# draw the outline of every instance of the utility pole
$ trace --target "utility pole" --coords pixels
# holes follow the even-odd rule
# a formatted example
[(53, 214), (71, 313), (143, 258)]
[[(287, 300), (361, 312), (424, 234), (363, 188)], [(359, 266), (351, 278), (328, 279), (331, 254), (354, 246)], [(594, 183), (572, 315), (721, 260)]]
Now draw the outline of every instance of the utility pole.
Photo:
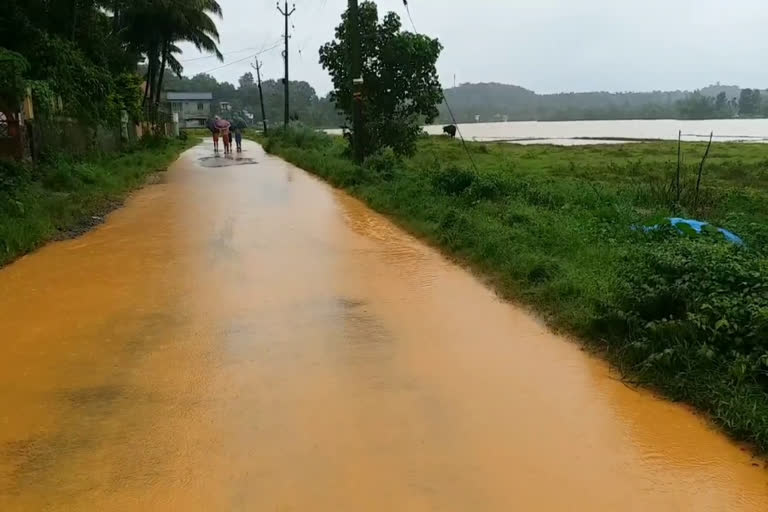
[(263, 129), (264, 135), (267, 135), (267, 122), (265, 112), (261, 80), (260, 75), (261, 62), (257, 58), (255, 65), (251, 65), (257, 72), (257, 83), (259, 94), (263, 125)]
[(362, 74), (362, 60), (360, 43), (359, 24), (359, 15), (358, 0), (349, 0), (348, 5), (348, 14), (350, 49), (350, 72), (352, 83), (353, 135), (353, 150), (356, 162), (361, 163), (365, 157), (363, 143), (362, 96), (363, 81)]
[(285, 24), (284, 27), (284, 53), (283, 51), (285, 69), (284, 78), (284, 124), (287, 128), (289, 121), (289, 52), (289, 36), (288, 29), (289, 17), (296, 11), (295, 3), (290, 11), (288, 9), (288, 1), (285, 0), (284, 9), (281, 9), (278, 1), (277, 6), (277, 10), (283, 15)]

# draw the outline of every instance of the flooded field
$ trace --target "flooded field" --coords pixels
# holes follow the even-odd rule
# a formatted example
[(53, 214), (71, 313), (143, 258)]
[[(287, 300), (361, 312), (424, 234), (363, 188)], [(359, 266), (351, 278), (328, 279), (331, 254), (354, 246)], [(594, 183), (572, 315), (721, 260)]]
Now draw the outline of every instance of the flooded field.
[[(692, 141), (708, 140), (710, 132), (714, 132), (714, 141), (729, 141), (768, 142), (768, 119), (717, 119), (715, 120), (624, 120), (600, 121), (534, 122), (479, 123), (458, 125), (463, 135), (467, 140), (510, 142), (525, 144), (544, 143), (562, 145), (599, 144), (646, 140), (676, 140), (680, 129), (683, 134), (683, 140)], [(432, 135), (442, 134), (442, 126), (429, 126), (424, 129)]]
[(210, 143), (188, 150), (161, 182), (138, 193), (100, 227), (78, 239), (51, 244), (0, 271), (0, 319), (3, 356), (0, 360), (0, 511), (54, 510), (505, 511), (513, 510), (768, 511), (768, 473), (763, 462), (731, 442), (685, 408), (626, 386), (601, 362), (582, 352), (577, 344), (552, 333), (528, 313), (498, 299), (482, 282), (355, 200), (246, 142), (243, 160), (212, 159)]

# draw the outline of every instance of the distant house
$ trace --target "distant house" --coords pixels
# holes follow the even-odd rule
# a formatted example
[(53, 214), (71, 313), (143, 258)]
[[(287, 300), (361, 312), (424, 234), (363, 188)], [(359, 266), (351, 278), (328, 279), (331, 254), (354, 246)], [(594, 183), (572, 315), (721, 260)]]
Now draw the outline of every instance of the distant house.
[(213, 92), (176, 92), (170, 91), (166, 93), (166, 100), (170, 107), (171, 113), (178, 113), (179, 117), (179, 126), (182, 128), (201, 127), (206, 126), (207, 120), (211, 117), (213, 97)]

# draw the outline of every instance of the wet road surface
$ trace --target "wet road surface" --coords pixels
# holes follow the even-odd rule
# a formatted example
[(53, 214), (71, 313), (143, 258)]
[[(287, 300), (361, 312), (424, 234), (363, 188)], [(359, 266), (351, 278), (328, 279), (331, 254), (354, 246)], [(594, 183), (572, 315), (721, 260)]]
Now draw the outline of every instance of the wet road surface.
[(768, 511), (768, 470), (682, 407), (627, 388), (575, 344), (554, 335), (525, 312), (499, 300), (475, 278), (355, 201), (246, 141), (245, 161), (212, 160), (208, 144), (188, 151), (157, 184), (138, 192), (100, 227), (78, 239), (51, 244), (0, 271), (0, 510), (519, 511), (734, 511)]

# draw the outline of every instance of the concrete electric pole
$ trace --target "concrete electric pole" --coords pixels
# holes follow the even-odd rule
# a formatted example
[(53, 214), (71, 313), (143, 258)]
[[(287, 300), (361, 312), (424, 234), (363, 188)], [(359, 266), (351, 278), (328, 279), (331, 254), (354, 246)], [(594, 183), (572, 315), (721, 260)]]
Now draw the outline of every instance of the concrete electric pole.
[(267, 127), (267, 122), (265, 112), (263, 96), (262, 86), (260, 74), (261, 63), (256, 58), (255, 66), (253, 63), (252, 66), (257, 72), (257, 84), (259, 93), (261, 110), (263, 125), (263, 132), (266, 136), (268, 132)]
[(283, 52), (285, 68), (284, 79), (284, 124), (286, 128), (288, 126), (290, 113), (289, 112), (289, 40), (288, 25), (290, 16), (296, 11), (295, 4), (289, 12), (288, 7), (288, 2), (285, 0), (284, 9), (281, 8), (278, 1), (277, 6), (278, 11), (283, 15), (285, 24), (284, 27), (284, 52)]
[(359, 24), (359, 15), (358, 0), (349, 0), (348, 8), (348, 12), (350, 55), (350, 73), (352, 81), (351, 85), (352, 97), (353, 123), (353, 151), (355, 159), (358, 163), (362, 162), (365, 156), (363, 144), (362, 93), (364, 83), (362, 75), (362, 60), (360, 43)]

